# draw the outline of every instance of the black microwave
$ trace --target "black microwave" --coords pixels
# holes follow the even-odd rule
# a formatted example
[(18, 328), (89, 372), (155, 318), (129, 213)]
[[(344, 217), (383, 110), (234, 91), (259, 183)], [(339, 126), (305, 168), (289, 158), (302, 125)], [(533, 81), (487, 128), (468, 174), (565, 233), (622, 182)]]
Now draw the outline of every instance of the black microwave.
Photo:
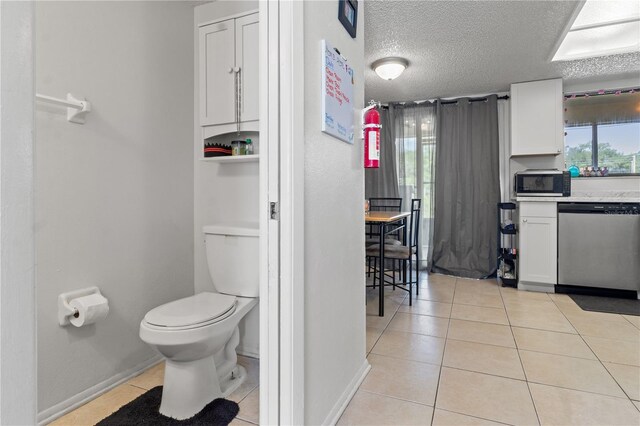
[(530, 169), (515, 173), (514, 181), (514, 187), (516, 196), (541, 196), (550, 197), (548, 196), (566, 197), (571, 195), (571, 177), (569, 171), (549, 170), (534, 170)]

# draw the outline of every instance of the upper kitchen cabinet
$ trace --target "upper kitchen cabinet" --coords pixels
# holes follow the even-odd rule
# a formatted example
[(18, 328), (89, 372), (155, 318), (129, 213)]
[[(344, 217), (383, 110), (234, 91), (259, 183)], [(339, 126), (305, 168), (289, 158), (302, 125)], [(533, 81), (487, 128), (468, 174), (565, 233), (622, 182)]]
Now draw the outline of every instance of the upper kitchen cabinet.
[(241, 127), (239, 124), (258, 120), (259, 116), (258, 87), (259, 45), (258, 12), (252, 14), (205, 25), (199, 28), (199, 75), (200, 121), (201, 126), (231, 125)]
[(538, 155), (560, 155), (563, 151), (564, 140), (562, 79), (558, 79), (511, 84), (511, 156)]

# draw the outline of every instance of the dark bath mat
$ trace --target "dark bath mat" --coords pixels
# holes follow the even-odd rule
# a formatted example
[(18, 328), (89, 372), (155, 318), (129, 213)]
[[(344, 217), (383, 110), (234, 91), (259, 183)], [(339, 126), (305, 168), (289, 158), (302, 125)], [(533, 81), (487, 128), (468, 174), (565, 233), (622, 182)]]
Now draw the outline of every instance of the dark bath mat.
[(237, 403), (222, 398), (216, 399), (205, 406), (203, 410), (191, 418), (183, 420), (178, 420), (161, 415), (159, 411), (162, 393), (162, 386), (157, 386), (122, 407), (117, 411), (101, 421), (95, 426), (195, 426), (214, 425), (227, 426), (235, 417), (239, 411), (239, 407)]
[(587, 295), (569, 294), (573, 301), (585, 311), (591, 311), (618, 314), (631, 315), (640, 316), (640, 300), (636, 299), (631, 299), (607, 297), (593, 296)]

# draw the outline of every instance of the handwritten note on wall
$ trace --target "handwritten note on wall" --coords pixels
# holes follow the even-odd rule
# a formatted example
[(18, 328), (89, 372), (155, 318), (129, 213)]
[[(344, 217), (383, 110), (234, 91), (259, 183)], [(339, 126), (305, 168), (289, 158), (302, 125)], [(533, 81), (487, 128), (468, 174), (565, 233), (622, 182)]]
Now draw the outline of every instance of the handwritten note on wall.
[(354, 140), (354, 121), (353, 102), (354, 72), (345, 59), (339, 54), (334, 49), (326, 40), (322, 40), (322, 131), (343, 141), (353, 144)]

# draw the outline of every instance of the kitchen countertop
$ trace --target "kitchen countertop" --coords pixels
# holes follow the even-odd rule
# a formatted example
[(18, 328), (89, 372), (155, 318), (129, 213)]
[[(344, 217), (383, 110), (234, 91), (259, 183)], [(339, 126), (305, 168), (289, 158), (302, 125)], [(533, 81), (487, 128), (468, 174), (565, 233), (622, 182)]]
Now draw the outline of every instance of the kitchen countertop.
[(570, 197), (547, 197), (543, 196), (539, 197), (531, 196), (519, 196), (515, 198), (515, 201), (522, 202), (584, 202), (589, 203), (612, 202), (616, 203), (623, 202), (637, 203), (640, 202), (640, 191), (602, 191), (582, 192), (574, 191)]

